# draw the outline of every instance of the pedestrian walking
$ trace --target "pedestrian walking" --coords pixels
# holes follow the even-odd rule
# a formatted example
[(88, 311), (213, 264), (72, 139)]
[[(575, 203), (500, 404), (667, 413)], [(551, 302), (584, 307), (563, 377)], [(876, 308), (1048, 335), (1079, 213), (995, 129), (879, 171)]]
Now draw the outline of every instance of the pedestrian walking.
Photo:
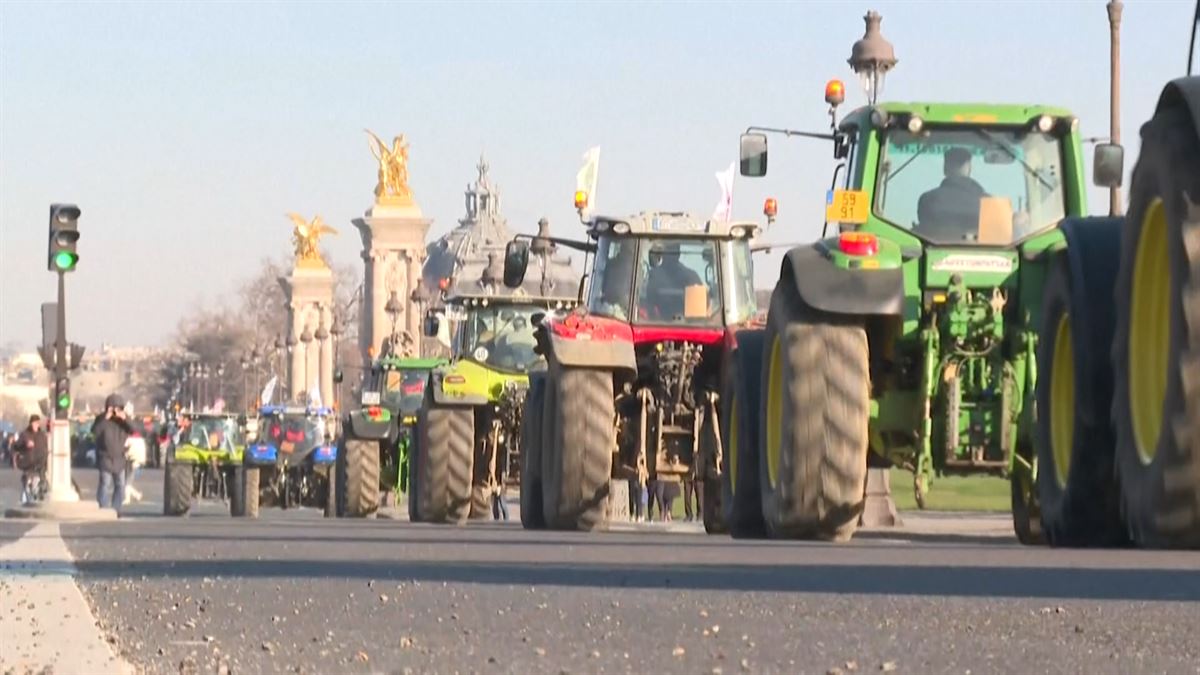
[(509, 515), (506, 503), (504, 497), (505, 492), (503, 479), (502, 478), (494, 489), (492, 497), (492, 503), (493, 519), (500, 520), (509, 521)]
[(123, 506), (125, 492), (126, 442), (133, 430), (126, 417), (124, 400), (118, 394), (112, 394), (106, 398), (104, 411), (97, 419), (93, 427), (99, 471), (98, 504), (102, 508), (114, 508), (119, 512)]
[(641, 522), (644, 520), (647, 501), (647, 494), (646, 487), (636, 478), (628, 478), (629, 489), (630, 513), (634, 522)]
[(41, 427), (41, 417), (35, 414), (30, 417), (28, 425), (13, 444), (13, 450), (15, 465), (22, 473), (22, 503), (27, 504), (39, 500), (46, 490), (45, 478), (49, 453), (47, 435)]
[(683, 482), (683, 493), (685, 516), (685, 521), (702, 520), (703, 480), (692, 476), (685, 476)]

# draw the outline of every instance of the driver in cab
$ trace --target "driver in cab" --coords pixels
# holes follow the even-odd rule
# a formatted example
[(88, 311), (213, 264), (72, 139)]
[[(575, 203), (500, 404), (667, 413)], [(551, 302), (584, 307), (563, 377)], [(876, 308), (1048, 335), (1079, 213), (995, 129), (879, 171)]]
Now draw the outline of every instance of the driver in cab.
[(703, 285), (702, 281), (696, 272), (680, 262), (680, 248), (677, 242), (655, 242), (649, 253), (650, 268), (647, 278), (646, 303), (654, 312), (651, 318), (664, 319), (672, 319), (681, 318), (684, 313), (684, 289), (690, 286)]
[(916, 233), (936, 241), (963, 241), (966, 235), (976, 231), (979, 220), (981, 198), (988, 196), (982, 186), (970, 177), (972, 155), (966, 148), (953, 147), (944, 154), (944, 178), (938, 187), (923, 194), (918, 201), (918, 224), (914, 229)]

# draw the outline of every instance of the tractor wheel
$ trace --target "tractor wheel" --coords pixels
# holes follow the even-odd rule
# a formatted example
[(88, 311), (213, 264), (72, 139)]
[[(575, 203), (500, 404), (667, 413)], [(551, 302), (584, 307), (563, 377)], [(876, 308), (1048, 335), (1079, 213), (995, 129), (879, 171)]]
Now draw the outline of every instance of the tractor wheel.
[(224, 469), (228, 496), (230, 505), (230, 514), (234, 517), (242, 517), (245, 511), (244, 496), (244, 491), (242, 487), (243, 476), (239, 466), (234, 466)]
[[(1043, 293), (1041, 332), (1037, 356), (1039, 367), (1036, 395), (1039, 423), (1035, 431), (1038, 471), (1036, 490), (1046, 540), (1054, 546), (1090, 546), (1116, 544), (1122, 536), (1113, 477), (1113, 441), (1105, 409), (1112, 402), (1109, 392), (1091, 396), (1076, 395), (1088, 387), (1102, 391), (1106, 388), (1093, 383), (1093, 371), (1107, 366), (1106, 332), (1088, 324), (1086, 309), (1074, 307), (1067, 259), (1061, 258), (1050, 269)], [(1098, 355), (1100, 363), (1090, 363)]]
[(472, 520), (488, 520), (492, 518), (491, 499), (491, 490), (485, 485), (473, 485), (471, 489), (471, 501), (469, 518)]
[(768, 535), (777, 538), (812, 538), (835, 541), (848, 540), (855, 531), (863, 506), (867, 464), (870, 389), (867, 336), (857, 318), (826, 314), (805, 305), (790, 278), (784, 276), (774, 289), (769, 311), (760, 384), (762, 406), (758, 415), (762, 509)]
[[(719, 431), (724, 422), (722, 419), (714, 420), (710, 414), (704, 420), (699, 433), (699, 444), (701, 448), (698, 475), (703, 477), (698, 482), (701, 487), (701, 514), (705, 532), (709, 534), (727, 534), (728, 530), (721, 505), (721, 480), (711, 476), (718, 468), (714, 458), (717, 448), (722, 446)], [(693, 480), (690, 476), (684, 480)]]
[(1151, 547), (1200, 548), (1200, 206), (1200, 140), (1184, 104), (1164, 107), (1142, 128), (1142, 150), (1133, 174), (1130, 206), (1122, 236), (1121, 257), (1116, 284), (1117, 323), (1113, 351), (1114, 398), (1111, 413), (1115, 428), (1117, 473), (1128, 534), (1138, 544)]
[(757, 417), (760, 397), (759, 384), (763, 348), (764, 332), (760, 330), (744, 330), (737, 333), (737, 347), (733, 353), (722, 402), (722, 429), (724, 452), (726, 460), (721, 482), (723, 508), (730, 533), (734, 538), (759, 538), (765, 535), (760, 491)]
[(420, 453), (418, 449), (419, 443), (420, 425), (412, 429), (412, 436), (408, 448), (407, 459), (408, 463), (407, 474), (406, 494), (408, 505), (408, 521), (413, 522), (421, 522), (421, 516), (419, 510), (419, 501), (417, 491), (418, 480), (417, 478)]
[(337, 461), (327, 467), (325, 483), (326, 489), (324, 507), (324, 518), (331, 518), (341, 517), (344, 505), (339, 508), (339, 501), (338, 497), (339, 487), (339, 469)]
[(543, 410), (546, 400), (546, 379), (544, 374), (539, 373), (531, 376), (530, 386), (522, 419), (520, 447), (521, 452), (520, 497), (520, 515), (522, 526), (528, 530), (543, 529), (547, 526), (543, 511), (542, 488), (541, 458)]
[(421, 412), (419, 424), (421, 435), (416, 454), (419, 458), (415, 473), (410, 478), (410, 487), (416, 491), (417, 506), (420, 522), (463, 524), (470, 517), (474, 450), (474, 411), (471, 407), (439, 405), (432, 400), (432, 395), (428, 393)]
[(241, 475), (241, 487), (243, 491), (242, 501), (244, 508), (242, 515), (249, 518), (258, 518), (260, 502), (260, 469), (256, 467), (248, 467), (244, 465), (240, 469)]
[(183, 516), (190, 510), (194, 487), (194, 468), (192, 464), (168, 461), (164, 473), (164, 515), (171, 516)]
[(379, 442), (365, 439), (345, 438), (329, 475), (341, 483), (335, 486), (332, 491), (340, 503), (340, 508), (335, 507), (340, 517), (361, 518), (370, 518), (376, 515), (379, 505), (379, 487), (380, 457)]
[(603, 370), (566, 367), (557, 367), (550, 376), (553, 380), (552, 404), (547, 412), (546, 423), (551, 436), (543, 446), (543, 504), (547, 525), (555, 529), (590, 531), (607, 527), (607, 504), (612, 467), (614, 405), (611, 373)]

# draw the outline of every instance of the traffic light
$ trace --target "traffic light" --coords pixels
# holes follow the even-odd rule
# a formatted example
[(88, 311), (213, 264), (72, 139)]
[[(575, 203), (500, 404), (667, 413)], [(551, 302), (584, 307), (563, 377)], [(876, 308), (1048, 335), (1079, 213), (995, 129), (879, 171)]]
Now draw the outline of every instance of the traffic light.
[(68, 378), (63, 377), (56, 380), (55, 393), (55, 409), (59, 411), (64, 411), (69, 410), (71, 405), (70, 382)]
[(77, 206), (69, 204), (51, 204), (50, 209), (48, 259), (48, 270), (63, 273), (73, 271), (78, 261), (76, 246), (79, 237), (78, 222), (81, 212)]

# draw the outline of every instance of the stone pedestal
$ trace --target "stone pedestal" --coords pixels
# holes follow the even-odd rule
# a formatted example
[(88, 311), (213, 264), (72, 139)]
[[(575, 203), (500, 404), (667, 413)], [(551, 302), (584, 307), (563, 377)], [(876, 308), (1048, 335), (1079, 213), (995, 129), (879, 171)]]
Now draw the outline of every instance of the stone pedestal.
[(629, 481), (623, 478), (609, 480), (609, 494), (607, 508), (609, 522), (630, 522), (632, 518), (630, 511), (630, 504)]
[(361, 236), (363, 245), (364, 280), (359, 341), (364, 360), (369, 363), (372, 354), (378, 355), (385, 339), (393, 332), (392, 319), (383, 308), (394, 293), (404, 310), (397, 316), (395, 329), (398, 334), (408, 333), (412, 345), (420, 344), (422, 324), (421, 310), (410, 296), (420, 280), (425, 257), (425, 239), (432, 221), (423, 217), (420, 209), (414, 202), (404, 205), (376, 205), (362, 217), (353, 221)]
[[(289, 336), (295, 338), (295, 345), (289, 358), (287, 378), (289, 402), (302, 402), (297, 397), (317, 385), (322, 405), (331, 406), (334, 400), (333, 365), (331, 338), (328, 333), (333, 321), (333, 275), (331, 270), (323, 264), (301, 262), (294, 267), (290, 275), (279, 279), (287, 300)], [(324, 340), (317, 338), (318, 333), (326, 335)]]
[(894, 501), (891, 496), (889, 470), (885, 468), (869, 468), (868, 472), (863, 512), (860, 518), (860, 525), (866, 527), (897, 527), (903, 524), (898, 514)]

